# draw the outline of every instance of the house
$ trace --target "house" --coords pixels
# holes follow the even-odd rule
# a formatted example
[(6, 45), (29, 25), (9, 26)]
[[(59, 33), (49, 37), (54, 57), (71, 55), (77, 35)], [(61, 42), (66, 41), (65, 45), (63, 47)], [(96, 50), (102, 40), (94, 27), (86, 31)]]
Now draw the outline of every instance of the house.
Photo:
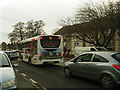
[[(70, 28), (71, 30), (72, 26), (65, 26), (63, 27), (53, 34), (60, 35), (64, 36), (63, 37), (63, 43), (64, 47), (67, 47), (65, 48), (70, 49), (70, 54), (72, 54), (73, 56), (74, 52), (75, 47), (86, 47), (95, 46), (84, 41), (74, 38), (72, 34), (71, 33)], [(108, 44), (108, 49), (111, 50), (120, 51), (120, 37), (116, 32), (113, 39), (112, 37), (112, 39), (109, 45)]]

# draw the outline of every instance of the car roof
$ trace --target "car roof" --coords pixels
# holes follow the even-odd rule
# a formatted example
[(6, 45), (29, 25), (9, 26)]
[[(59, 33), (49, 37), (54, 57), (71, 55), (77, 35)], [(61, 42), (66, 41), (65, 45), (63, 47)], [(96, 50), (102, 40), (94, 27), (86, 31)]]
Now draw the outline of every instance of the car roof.
[(0, 54), (5, 53), (2, 51), (0, 51)]
[(6, 52), (16, 52), (14, 51), (3, 51)]
[(0, 54), (7, 54), (3, 51), (0, 51)]
[(89, 53), (94, 54), (95, 54), (106, 57), (106, 56), (110, 56), (114, 54), (118, 53), (120, 52), (110, 51), (94, 51), (90, 52), (84, 52), (81, 54), (88, 54), (86, 53), (91, 54)]
[(82, 52), (84, 53), (88, 53), (101, 54), (114, 54), (119, 52), (113, 51), (92, 51), (90, 52)]

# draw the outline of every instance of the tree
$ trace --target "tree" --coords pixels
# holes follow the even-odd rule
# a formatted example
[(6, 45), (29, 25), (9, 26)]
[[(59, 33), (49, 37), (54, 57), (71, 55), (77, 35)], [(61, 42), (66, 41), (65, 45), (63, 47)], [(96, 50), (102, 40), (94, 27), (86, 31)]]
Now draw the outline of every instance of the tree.
[(17, 24), (12, 27), (14, 27), (14, 31), (16, 31), (16, 36), (17, 34), (19, 38), (20, 36), (20, 40), (23, 40), (24, 36), (23, 38), (24, 32), (24, 23), (22, 22), (18, 22)]
[(118, 8), (118, 22), (119, 20), (118, 25), (118, 31), (117, 32), (120, 38), (120, 0), (117, 4)]
[(114, 36), (115, 33), (118, 27), (117, 28), (118, 24), (118, 10), (117, 3), (110, 2), (107, 4), (103, 3), (98, 5), (96, 4), (91, 3), (91, 4), (86, 3), (86, 5), (85, 6), (78, 9), (75, 18), (76, 16), (76, 20), (74, 21), (77, 21), (76, 24), (72, 25), (73, 26), (69, 25), (68, 24), (68, 28), (65, 29), (67, 33), (72, 34), (74, 37), (84, 41), (88, 43), (92, 44), (96, 46), (102, 46), (107, 47)]
[(73, 25), (77, 23), (77, 21), (75, 20), (78, 20), (72, 17), (67, 17), (69, 18), (64, 19), (66, 18), (59, 18), (59, 22), (57, 23), (61, 26), (64, 26)]
[(32, 21), (28, 21), (26, 24), (26, 28), (25, 26), (26, 30), (26, 33), (25, 31), (26, 38), (28, 38), (39, 35), (46, 34), (44, 30), (42, 28), (45, 24), (42, 20), (36, 21), (30, 20)]
[(52, 34), (53, 34), (59, 30), (59, 28), (55, 28), (52, 30)]
[[(92, 5), (88, 4), (85, 4), (87, 5), (83, 8), (80, 8), (77, 13), (77, 15), (81, 21), (88, 22), (89, 22), (90, 25), (86, 26), (89, 27), (85, 30), (87, 30), (86, 34), (84, 31), (81, 36), (81, 32), (80, 31), (79, 36), (79, 38), (77, 35), (78, 38), (83, 40), (89, 43), (91, 43), (95, 45), (96, 46), (102, 46), (107, 47), (114, 36), (115, 33), (117, 29), (118, 21), (118, 14), (117, 16), (118, 10), (117, 3), (110, 2), (107, 4), (103, 3), (100, 5), (90, 4)], [(88, 32), (89, 30), (89, 34)], [(77, 31), (78, 33), (78, 30)]]
[(2, 50), (7, 50), (8, 48), (7, 44), (4, 42), (2, 42), (1, 47), (2, 45)]
[(23, 22), (20, 22), (16, 23), (14, 26), (13, 24), (13, 28), (14, 28), (12, 32), (8, 34), (9, 40), (10, 38), (11, 43), (16, 42), (20, 40), (23, 40), (24, 38), (24, 23)]
[(42, 20), (36, 21), (31, 20), (31, 21), (26, 22), (28, 23), (19, 22), (14, 25), (13, 26), (13, 31), (10, 33), (8, 35), (9, 38), (11, 43), (15, 43), (21, 40), (29, 38), (34, 36), (46, 34), (44, 30), (42, 28), (45, 24)]

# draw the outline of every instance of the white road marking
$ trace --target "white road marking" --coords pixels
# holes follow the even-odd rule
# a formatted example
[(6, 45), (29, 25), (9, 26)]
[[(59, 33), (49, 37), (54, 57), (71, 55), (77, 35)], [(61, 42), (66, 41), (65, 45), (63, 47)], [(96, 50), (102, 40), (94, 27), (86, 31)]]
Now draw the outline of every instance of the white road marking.
[(34, 83), (31, 82), (28, 78), (23, 76), (23, 75), (19, 73), (17, 73), (30, 83), (37, 88), (41, 88), (39, 87)]
[(23, 73), (20, 73), (24, 76), (27, 76)]
[(39, 86), (37, 82), (32, 79), (29, 79), (29, 77), (27, 77), (27, 75), (23, 73), (19, 73), (19, 70), (15, 69), (15, 71), (18, 71), (16, 72), (26, 80), (31, 83), (31, 84), (37, 88), (42, 88), (43, 90), (47, 90), (47, 88), (45, 88), (45, 87), (41, 85)]
[(33, 82), (34, 83), (38, 83), (32, 79), (29, 80)]
[(18, 70), (16, 69), (14, 70), (18, 72)]

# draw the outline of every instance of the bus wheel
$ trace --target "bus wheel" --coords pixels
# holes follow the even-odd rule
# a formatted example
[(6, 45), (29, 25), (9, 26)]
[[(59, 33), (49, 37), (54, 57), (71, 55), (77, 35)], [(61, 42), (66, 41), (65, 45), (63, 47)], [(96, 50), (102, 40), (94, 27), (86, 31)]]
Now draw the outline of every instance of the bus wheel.
[(23, 56), (20, 56), (21, 61), (23, 61)]
[(28, 63), (31, 64), (31, 57), (29, 57)]

